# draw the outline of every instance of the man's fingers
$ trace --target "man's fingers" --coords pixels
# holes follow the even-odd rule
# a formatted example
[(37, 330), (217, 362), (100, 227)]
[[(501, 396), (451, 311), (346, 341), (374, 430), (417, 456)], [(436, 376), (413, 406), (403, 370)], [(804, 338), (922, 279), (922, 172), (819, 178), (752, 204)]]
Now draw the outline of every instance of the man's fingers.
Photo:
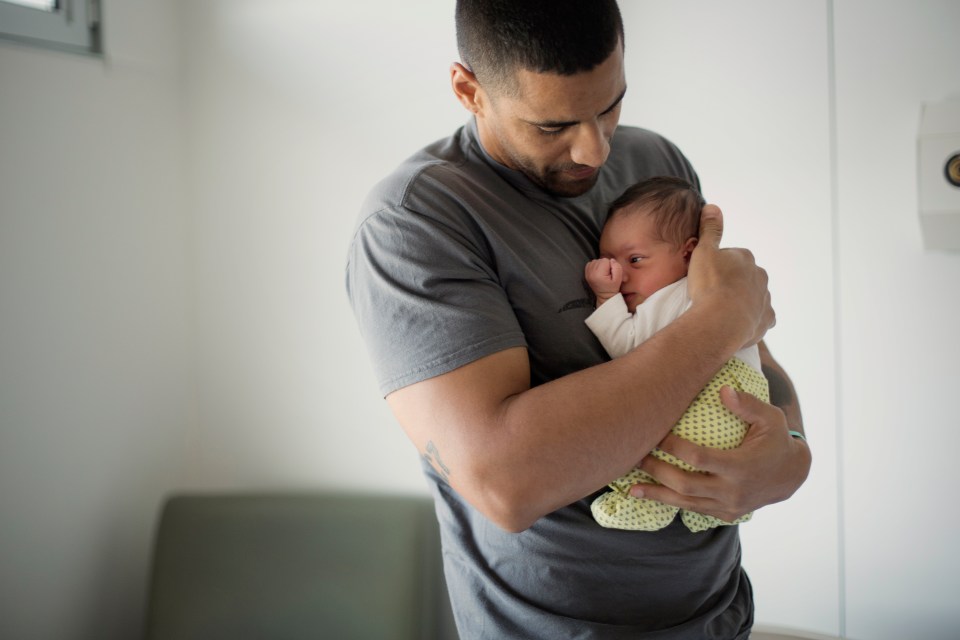
[(649, 455), (641, 464), (641, 468), (655, 478), (662, 486), (642, 484), (637, 485), (631, 492), (642, 491), (650, 498), (668, 502), (661, 497), (668, 493), (678, 495), (670, 497), (668, 503), (677, 506), (686, 507), (690, 501), (699, 498), (712, 498), (713, 494), (710, 490), (711, 484), (702, 481), (707, 477), (701, 474), (687, 472), (677, 467)]
[(736, 512), (728, 509), (729, 504), (739, 504), (732, 488), (726, 483), (717, 483), (718, 476), (686, 471), (648, 455), (643, 461), (641, 468), (662, 484), (639, 483), (630, 488), (630, 494), (638, 498), (646, 498), (684, 509), (717, 517), (729, 523), (750, 510), (743, 507)]
[(632, 486), (629, 493), (637, 498), (645, 498), (680, 508), (685, 510), (715, 517), (727, 522), (732, 522), (749, 511), (738, 512), (725, 509), (722, 502), (708, 497), (692, 497), (680, 494), (665, 486), (649, 484), (640, 484)]
[(698, 248), (705, 245), (719, 250), (723, 232), (723, 217), (720, 208), (712, 204), (707, 204), (703, 208), (701, 213), (699, 235)]
[[(720, 450), (701, 446), (670, 433), (664, 439), (658, 446), (659, 449), (683, 461), (699, 470), (712, 473), (723, 472), (726, 468), (726, 455)], [(647, 468), (648, 465), (654, 466), (658, 469), (677, 468), (652, 456), (647, 456), (641, 463), (641, 467), (662, 482), (656, 473)]]
[(723, 386), (720, 391), (720, 398), (725, 407), (744, 421), (751, 425), (761, 422), (771, 422), (776, 418), (770, 414), (781, 410), (747, 393), (740, 393), (728, 386)]

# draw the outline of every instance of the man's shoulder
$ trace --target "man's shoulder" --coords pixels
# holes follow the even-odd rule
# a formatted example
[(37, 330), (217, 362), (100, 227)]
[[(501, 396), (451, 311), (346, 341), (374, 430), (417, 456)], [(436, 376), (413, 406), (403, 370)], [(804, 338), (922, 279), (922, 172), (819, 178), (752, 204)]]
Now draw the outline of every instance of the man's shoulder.
[(676, 144), (660, 133), (648, 129), (632, 126), (620, 125), (611, 142), (611, 151), (608, 163), (612, 181), (620, 180), (626, 187), (640, 179), (656, 175), (672, 175), (687, 179), (699, 188), (699, 179), (692, 165)]
[(468, 151), (470, 140), (466, 139), (464, 130), (460, 129), (452, 135), (436, 141), (418, 151), (399, 164), (396, 168), (372, 187), (362, 209), (363, 215), (369, 215), (383, 209), (402, 208), (418, 196), (427, 193), (437, 196), (454, 192), (478, 170), (476, 161)]
[(660, 139), (664, 138), (660, 134), (648, 129), (641, 127), (630, 125), (619, 124), (616, 130), (617, 136), (624, 136), (642, 139), (649, 139), (651, 138)]
[(644, 150), (674, 153), (679, 153), (679, 149), (673, 142), (663, 135), (655, 131), (641, 127), (626, 125), (618, 125), (613, 141), (613, 145), (628, 148), (632, 151)]

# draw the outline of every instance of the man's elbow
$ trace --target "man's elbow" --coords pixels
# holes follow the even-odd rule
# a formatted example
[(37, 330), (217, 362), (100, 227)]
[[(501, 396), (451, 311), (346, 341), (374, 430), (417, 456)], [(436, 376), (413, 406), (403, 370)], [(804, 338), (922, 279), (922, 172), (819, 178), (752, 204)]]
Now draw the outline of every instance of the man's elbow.
[(503, 505), (498, 505), (494, 506), (489, 504), (481, 508), (481, 513), (494, 524), (507, 533), (519, 534), (530, 528), (539, 518), (531, 515), (523, 510)]
[(501, 529), (509, 533), (520, 533), (530, 528), (543, 514), (537, 511), (534, 500), (519, 487), (519, 483), (507, 481), (498, 487), (496, 482), (476, 478), (472, 484), (474, 490), (467, 489), (462, 495), (484, 516)]

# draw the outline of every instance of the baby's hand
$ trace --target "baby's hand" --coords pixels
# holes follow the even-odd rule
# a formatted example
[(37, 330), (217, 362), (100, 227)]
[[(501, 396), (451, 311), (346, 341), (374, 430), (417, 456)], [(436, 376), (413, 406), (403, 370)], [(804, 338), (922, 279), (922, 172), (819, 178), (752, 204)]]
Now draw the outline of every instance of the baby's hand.
[(619, 292), (622, 281), (622, 267), (615, 259), (601, 258), (588, 262), (585, 268), (585, 278), (597, 297), (598, 306)]

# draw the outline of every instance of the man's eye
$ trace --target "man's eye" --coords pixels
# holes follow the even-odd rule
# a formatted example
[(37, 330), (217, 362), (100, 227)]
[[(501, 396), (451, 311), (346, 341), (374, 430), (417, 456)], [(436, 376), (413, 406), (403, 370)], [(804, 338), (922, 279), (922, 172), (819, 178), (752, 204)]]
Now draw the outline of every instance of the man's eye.
[(553, 135), (558, 134), (564, 131), (565, 127), (553, 127), (537, 126), (540, 132), (546, 135)]

